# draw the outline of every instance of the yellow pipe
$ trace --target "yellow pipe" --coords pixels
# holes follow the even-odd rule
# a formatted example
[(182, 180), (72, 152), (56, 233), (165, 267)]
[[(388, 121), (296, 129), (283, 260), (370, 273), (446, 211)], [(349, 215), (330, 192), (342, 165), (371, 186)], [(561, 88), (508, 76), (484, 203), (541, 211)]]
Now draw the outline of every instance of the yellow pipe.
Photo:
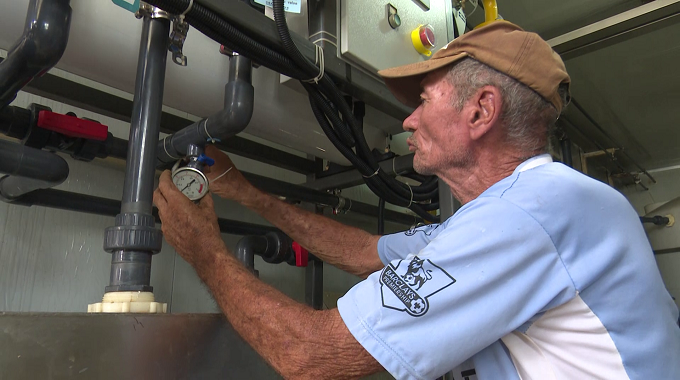
[(497, 20), (499, 16), (498, 11), (497, 0), (481, 0), (485, 11), (485, 21), (474, 28), (475, 29), (482, 27), (491, 23)]

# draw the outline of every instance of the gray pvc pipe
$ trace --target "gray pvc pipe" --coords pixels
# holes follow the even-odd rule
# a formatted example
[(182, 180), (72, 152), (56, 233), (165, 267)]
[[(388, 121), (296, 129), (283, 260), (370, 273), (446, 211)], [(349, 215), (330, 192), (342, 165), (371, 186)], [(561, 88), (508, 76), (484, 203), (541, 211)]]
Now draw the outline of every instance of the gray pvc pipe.
[(235, 55), (230, 59), (229, 80), (225, 87), (225, 94), (224, 109), (206, 119), (201, 120), (159, 141), (157, 150), (158, 156), (157, 165), (173, 162), (186, 155), (186, 150), (189, 145), (203, 146), (210, 138), (223, 139), (233, 136), (244, 130), (250, 121), (253, 113), (254, 99), (254, 89), (251, 83), (252, 66), (250, 59), (239, 55)]
[(70, 0), (31, 0), (29, 4), (23, 34), (20, 38), (9, 50), (7, 58), (0, 65), (0, 109), (8, 105), (15, 97), (18, 92), (35, 77), (43, 74), (57, 63), (61, 57), (67, 45), (71, 16), (71, 9), (69, 5)]
[(254, 272), (254, 258), (255, 254), (261, 254), (267, 250), (267, 238), (263, 236), (245, 236), (238, 241), (235, 248), (235, 255), (240, 262), (248, 269), (252, 272)]
[(141, 40), (130, 133), (122, 202), (121, 213), (140, 213), (151, 214), (154, 183), (157, 141), (159, 137), (167, 53), (169, 38), (170, 21), (162, 18), (152, 19), (146, 17), (144, 21)]
[(0, 173), (9, 174), (0, 180), (0, 196), (6, 199), (13, 199), (36, 189), (49, 188), (58, 185), (65, 181), (69, 173), (68, 163), (62, 158), (53, 153), (25, 146), (5, 140), (0, 140)]
[[(141, 227), (140, 234), (154, 231), (153, 218), (150, 226), (142, 223), (151, 216), (153, 208), (152, 201), (153, 196), (157, 142), (159, 137), (167, 53), (169, 39), (170, 21), (163, 18), (151, 18), (146, 16), (143, 21), (132, 115), (121, 210), (121, 214), (116, 217), (116, 227), (121, 227), (123, 235), (130, 237), (137, 236), (134, 229)], [(151, 263), (153, 251), (125, 248), (112, 253), (110, 281), (105, 292), (130, 290), (141, 291), (152, 291), (150, 284)]]

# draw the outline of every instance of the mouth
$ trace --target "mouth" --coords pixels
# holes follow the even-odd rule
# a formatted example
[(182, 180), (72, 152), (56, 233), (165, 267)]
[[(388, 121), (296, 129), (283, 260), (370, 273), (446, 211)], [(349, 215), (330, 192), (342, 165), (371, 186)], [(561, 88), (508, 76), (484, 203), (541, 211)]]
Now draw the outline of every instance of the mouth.
[(407, 142), (409, 151), (414, 151), (418, 148), (417, 147), (413, 142), (413, 140), (409, 139), (407, 139), (406, 142)]

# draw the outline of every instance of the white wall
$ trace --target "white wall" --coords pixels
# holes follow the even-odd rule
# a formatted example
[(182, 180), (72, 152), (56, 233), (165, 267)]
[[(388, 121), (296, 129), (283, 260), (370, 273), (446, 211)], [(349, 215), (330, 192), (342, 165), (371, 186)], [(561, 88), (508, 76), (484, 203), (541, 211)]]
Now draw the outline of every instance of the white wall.
[[(680, 167), (663, 170), (655, 170), (651, 173), (658, 183), (652, 183), (651, 180), (643, 175), (640, 176), (642, 183), (650, 190), (645, 190), (641, 185), (631, 185), (619, 189), (627, 198), (636, 210), (640, 216), (645, 215), (644, 206), (650, 204), (668, 201), (675, 198), (680, 197)], [(676, 304), (680, 305), (680, 252), (673, 253), (661, 254), (655, 256), (662, 276), (669, 291), (676, 299)]]

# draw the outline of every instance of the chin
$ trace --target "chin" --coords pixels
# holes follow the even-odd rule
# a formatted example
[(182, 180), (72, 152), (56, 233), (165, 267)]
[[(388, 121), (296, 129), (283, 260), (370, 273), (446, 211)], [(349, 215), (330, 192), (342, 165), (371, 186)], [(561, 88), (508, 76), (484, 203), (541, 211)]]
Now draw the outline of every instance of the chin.
[(424, 175), (432, 175), (434, 174), (434, 170), (426, 165), (422, 164), (423, 163), (416, 161), (414, 158), (413, 167), (414, 171), (419, 174)]

